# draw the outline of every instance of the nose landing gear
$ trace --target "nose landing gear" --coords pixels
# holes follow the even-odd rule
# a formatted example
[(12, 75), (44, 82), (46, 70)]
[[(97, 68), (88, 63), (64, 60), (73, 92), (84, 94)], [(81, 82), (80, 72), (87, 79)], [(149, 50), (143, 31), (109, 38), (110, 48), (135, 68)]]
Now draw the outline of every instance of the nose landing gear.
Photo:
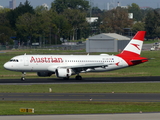
[(27, 79), (25, 78), (26, 72), (22, 72), (22, 74), (21, 81), (25, 81)]

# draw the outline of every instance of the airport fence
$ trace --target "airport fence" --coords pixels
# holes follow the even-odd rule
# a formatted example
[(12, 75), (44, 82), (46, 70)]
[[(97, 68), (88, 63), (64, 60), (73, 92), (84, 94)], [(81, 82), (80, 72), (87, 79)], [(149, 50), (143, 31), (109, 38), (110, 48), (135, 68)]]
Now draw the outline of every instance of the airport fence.
[(86, 45), (84, 44), (80, 44), (78, 45), (53, 45), (39, 46), (21, 46), (7, 45), (8, 46), (4, 45), (0, 45), (0, 50), (5, 50), (20, 49), (45, 49), (60, 50), (81, 50), (86, 49)]

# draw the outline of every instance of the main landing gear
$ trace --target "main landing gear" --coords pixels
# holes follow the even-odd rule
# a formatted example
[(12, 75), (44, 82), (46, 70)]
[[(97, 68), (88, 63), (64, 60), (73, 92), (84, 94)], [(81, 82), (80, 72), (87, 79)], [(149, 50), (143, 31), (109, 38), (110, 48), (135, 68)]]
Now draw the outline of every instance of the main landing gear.
[(22, 74), (21, 81), (25, 81), (26, 77), (25, 79), (26, 72), (22, 72)]
[[(74, 78), (77, 80), (82, 80), (82, 77), (79, 75), (78, 75)], [(64, 77), (66, 78), (62, 78), (65, 80), (69, 80), (69, 77)]]
[(79, 74), (74, 78), (77, 80), (82, 80), (82, 78)]

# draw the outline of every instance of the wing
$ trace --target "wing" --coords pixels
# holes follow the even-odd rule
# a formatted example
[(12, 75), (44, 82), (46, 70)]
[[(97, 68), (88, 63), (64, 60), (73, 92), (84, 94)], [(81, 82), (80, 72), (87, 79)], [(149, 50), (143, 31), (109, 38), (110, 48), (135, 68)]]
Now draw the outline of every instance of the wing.
[(75, 65), (61, 66), (59, 67), (62, 68), (69, 68), (73, 69), (86, 68), (86, 69), (90, 68), (103, 67), (107, 67), (108, 65), (112, 65), (116, 63), (111, 63), (113, 64), (109, 63), (105, 64), (106, 63), (91, 63), (89, 64)]
[(55, 72), (55, 69), (60, 68), (72, 69), (73, 70), (77, 72), (79, 72), (89, 69), (93, 69), (97, 67), (101, 67), (104, 68), (109, 66), (110, 65), (115, 65), (115, 63), (91, 63), (87, 64), (81, 64), (67, 65), (56, 66), (52, 66), (48, 67), (48, 70), (54, 72)]

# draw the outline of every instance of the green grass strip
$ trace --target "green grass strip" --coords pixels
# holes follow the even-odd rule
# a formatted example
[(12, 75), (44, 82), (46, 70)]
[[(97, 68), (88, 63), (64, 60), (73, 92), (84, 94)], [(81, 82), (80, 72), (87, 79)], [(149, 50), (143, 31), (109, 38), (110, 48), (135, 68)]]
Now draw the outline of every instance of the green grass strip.
[[(127, 102), (90, 102), (92, 101), (84, 102), (60, 102), (54, 101), (56, 102), (48, 101), (41, 102), (27, 101), (20, 101), (18, 102), (14, 101), (10, 101), (4, 102), (6, 101), (0, 101), (0, 105), (1, 107), (0, 111), (0, 115), (23, 115), (34, 114), (38, 115), (43, 114), (85, 114), (104, 113), (139, 113), (140, 111), (145, 112), (158, 112), (160, 111), (159, 106), (160, 108), (160, 103), (141, 103), (137, 102), (133, 103)], [(35, 112), (36, 113), (23, 113), (18, 110), (21, 108), (34, 108)]]
[(160, 93), (160, 83), (105, 83), (101, 84), (97, 83), (98, 84), (94, 83), (96, 84), (49, 84), (31, 85), (0, 85), (0, 93), (47, 93), (49, 92), (49, 88), (51, 88), (53, 93), (109, 93), (113, 92), (118, 93)]

